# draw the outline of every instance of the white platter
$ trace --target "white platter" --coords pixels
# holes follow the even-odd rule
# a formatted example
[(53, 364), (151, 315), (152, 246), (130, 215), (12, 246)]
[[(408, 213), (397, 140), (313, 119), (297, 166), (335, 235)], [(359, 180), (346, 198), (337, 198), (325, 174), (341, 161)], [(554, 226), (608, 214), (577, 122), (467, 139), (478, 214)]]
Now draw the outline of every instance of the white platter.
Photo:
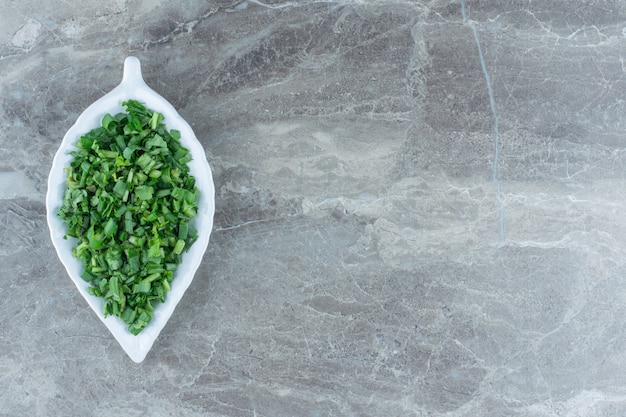
[[(203, 148), (188, 123), (181, 117), (170, 103), (146, 85), (143, 79), (139, 60), (134, 57), (127, 57), (124, 63), (122, 82), (113, 90), (89, 106), (79, 117), (64, 137), (54, 158), (48, 181), (48, 189), (46, 197), (47, 220), (52, 242), (63, 265), (83, 297), (133, 361), (139, 363), (143, 361), (160, 333), (173, 313), (176, 306), (191, 283), (206, 250), (213, 224), (214, 208), (214, 185), (211, 171)], [(104, 317), (104, 302), (102, 298), (93, 296), (88, 293), (89, 284), (79, 277), (83, 268), (80, 262), (72, 256), (71, 250), (76, 244), (77, 238), (64, 238), (66, 231), (66, 225), (57, 215), (57, 211), (61, 205), (66, 188), (66, 174), (64, 170), (69, 165), (72, 158), (69, 152), (75, 149), (74, 145), (81, 136), (100, 125), (104, 115), (108, 113), (114, 115), (125, 110), (121, 103), (129, 99), (141, 101), (147, 108), (164, 114), (164, 122), (169, 130), (174, 129), (181, 131), (180, 143), (190, 151), (193, 159), (189, 162), (190, 172), (196, 179), (196, 185), (199, 191), (198, 213), (192, 223), (198, 232), (198, 238), (188, 251), (183, 253), (182, 263), (175, 273), (170, 291), (167, 295), (165, 302), (155, 307), (152, 320), (146, 328), (137, 336), (130, 333), (125, 323), (115, 316)]]

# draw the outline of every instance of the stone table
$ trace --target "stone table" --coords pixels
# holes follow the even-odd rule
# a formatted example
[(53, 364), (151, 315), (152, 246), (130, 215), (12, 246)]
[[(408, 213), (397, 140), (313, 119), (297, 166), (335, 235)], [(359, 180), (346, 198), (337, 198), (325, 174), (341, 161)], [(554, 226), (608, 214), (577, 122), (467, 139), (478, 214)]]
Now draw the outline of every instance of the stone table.
[[(626, 192), (623, 188), (626, 166), (626, 6), (619, 0), (462, 1), (457, 0), (387, 1), (221, 0), (173, 2), (160, 0), (8, 1), (0, 14), (0, 297), (0, 415), (5, 416), (520, 416), (622, 416), (626, 414), (626, 256)], [(130, 55), (140, 58), (146, 82), (173, 104), (194, 129), (212, 167), (217, 191), (215, 221), (208, 249), (194, 281), (143, 363), (132, 362), (80, 295), (55, 254), (47, 229), (44, 201), (50, 164), (65, 132), (88, 105), (119, 84), (123, 60)]]

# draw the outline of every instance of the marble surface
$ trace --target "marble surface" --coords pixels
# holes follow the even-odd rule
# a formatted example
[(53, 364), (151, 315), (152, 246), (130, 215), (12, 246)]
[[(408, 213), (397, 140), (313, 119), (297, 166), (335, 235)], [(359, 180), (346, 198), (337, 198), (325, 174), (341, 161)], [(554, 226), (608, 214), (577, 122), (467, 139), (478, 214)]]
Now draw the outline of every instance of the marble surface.
[[(64, 1), (7, 0), (0, 15), (0, 320), (0, 416), (531, 416), (626, 416), (626, 228), (624, 178), (626, 174), (626, 6), (620, 0), (555, 0), (239, 1), (224, 0), (172, 2), (160, 0)], [(141, 60), (146, 82), (174, 105), (195, 130), (213, 169), (217, 191), (215, 225), (207, 253), (191, 286), (143, 364), (133, 364), (82, 299), (56, 257), (47, 232), (44, 200), (48, 170), (61, 138), (84, 108), (119, 83), (124, 58), (132, 54)]]

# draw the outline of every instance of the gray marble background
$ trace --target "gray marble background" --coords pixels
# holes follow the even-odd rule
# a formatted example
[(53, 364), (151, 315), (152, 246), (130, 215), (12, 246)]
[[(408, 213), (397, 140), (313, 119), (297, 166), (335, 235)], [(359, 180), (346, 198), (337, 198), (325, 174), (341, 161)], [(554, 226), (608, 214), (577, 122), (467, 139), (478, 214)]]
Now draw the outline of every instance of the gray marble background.
[[(64, 1), (3, 0), (0, 21), (0, 416), (453, 416), (626, 416), (626, 189), (626, 2), (615, 0), (535, 0), (261, 1), (68, 0)], [(46, 226), (44, 197), (50, 164), (65, 132), (86, 107), (120, 82), (123, 60), (131, 54), (141, 59), (146, 82), (171, 102), (193, 127), (213, 168), (217, 192), (214, 230), (203, 263), (185, 296), (143, 364), (133, 364), (83, 300), (56, 257)]]

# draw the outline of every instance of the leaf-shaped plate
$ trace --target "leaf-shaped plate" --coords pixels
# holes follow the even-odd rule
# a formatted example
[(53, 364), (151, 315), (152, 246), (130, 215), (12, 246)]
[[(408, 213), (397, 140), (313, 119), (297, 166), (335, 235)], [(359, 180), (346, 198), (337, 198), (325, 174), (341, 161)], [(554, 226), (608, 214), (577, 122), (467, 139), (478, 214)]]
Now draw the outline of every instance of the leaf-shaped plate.
[[(170, 103), (146, 85), (143, 79), (139, 60), (133, 56), (125, 59), (122, 82), (113, 90), (92, 104), (80, 115), (75, 123), (66, 134), (54, 158), (48, 181), (48, 189), (46, 197), (47, 219), (53, 244), (62, 263), (81, 294), (133, 361), (139, 363), (143, 361), (161, 331), (171, 316), (176, 306), (191, 283), (206, 250), (213, 224), (214, 208), (214, 185), (211, 171), (203, 148), (188, 123), (181, 117)], [(99, 126), (105, 114), (109, 113), (114, 115), (125, 110), (121, 103), (129, 99), (141, 101), (147, 108), (164, 114), (164, 122), (169, 130), (174, 129), (181, 131), (180, 143), (190, 151), (193, 159), (189, 162), (190, 172), (196, 179), (196, 185), (199, 191), (198, 212), (192, 223), (198, 231), (199, 237), (183, 256), (182, 261), (175, 273), (171, 287), (164, 302), (155, 307), (152, 320), (137, 337), (129, 332), (125, 323), (115, 316), (104, 317), (104, 302), (102, 298), (93, 296), (88, 293), (89, 284), (81, 279), (80, 275), (83, 268), (80, 262), (72, 256), (72, 248), (76, 245), (77, 239), (69, 237), (65, 240), (66, 224), (57, 216), (67, 184), (64, 169), (68, 167), (72, 158), (69, 152), (73, 150), (78, 139), (87, 132)]]

